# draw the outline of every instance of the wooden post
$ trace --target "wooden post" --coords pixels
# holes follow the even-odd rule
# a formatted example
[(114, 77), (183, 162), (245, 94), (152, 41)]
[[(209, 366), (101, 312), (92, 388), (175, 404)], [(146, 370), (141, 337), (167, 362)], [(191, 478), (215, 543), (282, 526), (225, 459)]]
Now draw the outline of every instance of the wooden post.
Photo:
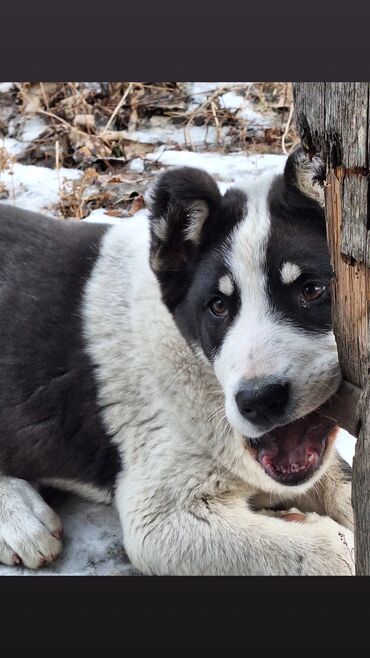
[(327, 171), (325, 200), (326, 206), (327, 235), (335, 277), (332, 283), (333, 315), (333, 324), (338, 346), (339, 357), (344, 377), (349, 382), (363, 389), (358, 409), (358, 424), (359, 432), (353, 466), (352, 502), (355, 516), (356, 575), (370, 575), (370, 336), (370, 253), (369, 128), (369, 83), (321, 83), (293, 83), (296, 124), (303, 146), (309, 155), (318, 154), (326, 161)]

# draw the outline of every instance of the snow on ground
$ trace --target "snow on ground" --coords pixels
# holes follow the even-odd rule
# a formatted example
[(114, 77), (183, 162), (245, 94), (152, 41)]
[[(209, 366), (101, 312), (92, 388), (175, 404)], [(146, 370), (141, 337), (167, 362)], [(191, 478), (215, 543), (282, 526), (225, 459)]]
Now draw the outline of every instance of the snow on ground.
[[(196, 152), (184, 150), (174, 150), (161, 146), (145, 156), (147, 161), (160, 164), (164, 166), (193, 166), (205, 169), (216, 178), (222, 193), (231, 185), (244, 182), (249, 179), (254, 179), (268, 172), (280, 173), (283, 169), (287, 156), (272, 154), (257, 154), (248, 156), (241, 152), (224, 154), (212, 152)], [(10, 197), (4, 201), (33, 211), (46, 212), (55, 216), (56, 212), (55, 207), (60, 197), (61, 189), (64, 180), (78, 180), (82, 175), (81, 170), (61, 168), (57, 170), (39, 166), (15, 163), (10, 171), (2, 172), (0, 176), (0, 181), (6, 184), (10, 191)], [(7, 138), (2, 142), (8, 152), (14, 155), (20, 154), (24, 147), (16, 139)], [(141, 173), (145, 164), (141, 158), (135, 158), (130, 164), (130, 170)], [(90, 215), (95, 216), (98, 211), (94, 210)]]
[(37, 115), (32, 115), (20, 120), (14, 120), (9, 122), (8, 126), (8, 136), (16, 138), (26, 147), (34, 140), (38, 138), (45, 130), (47, 126), (46, 120)]
[[(214, 144), (219, 137), (214, 128), (191, 126), (189, 130), (193, 145), (198, 147), (198, 151), (186, 150), (184, 130), (157, 125), (154, 121), (143, 129), (128, 134), (129, 139), (153, 145), (153, 149), (143, 157), (133, 158), (126, 168), (139, 176), (145, 173), (147, 166), (162, 168), (185, 165), (200, 167), (205, 169), (216, 178), (222, 193), (230, 185), (256, 178), (268, 172), (281, 172), (287, 156), (263, 153), (247, 155), (243, 152), (207, 152), (201, 149), (206, 139)], [(67, 574), (91, 575), (100, 574), (130, 575), (135, 573), (130, 565), (122, 547), (122, 535), (118, 516), (114, 508), (87, 502), (72, 496), (67, 496), (53, 506), (62, 518), (65, 530), (64, 553), (56, 564), (36, 573), (46, 575)], [(26, 165), (14, 162), (9, 170), (0, 172), (0, 184), (4, 183), (9, 191), (9, 197), (1, 201), (31, 210), (57, 215), (57, 206), (64, 180), (79, 180), (83, 171), (75, 169), (63, 169), (55, 170), (40, 166)], [(252, 123), (258, 126), (268, 125), (268, 115), (256, 112), (246, 98), (237, 94), (234, 83), (188, 83), (192, 98), (191, 107), (196, 108), (204, 102), (208, 94), (226, 88), (221, 98), (225, 107), (242, 113)], [(45, 121), (38, 116), (27, 118), (24, 124), (11, 126), (8, 134), (0, 143), (15, 159), (24, 153), (30, 143), (45, 130)], [(356, 440), (343, 430), (339, 431), (336, 445), (344, 459), (351, 464)], [(125, 217), (114, 217), (105, 213), (104, 208), (99, 208), (92, 211), (84, 221), (103, 222), (118, 224), (125, 221)], [(31, 574), (35, 573), (21, 568), (0, 567), (0, 575)], [(141, 224), (139, 218), (145, 217), (147, 211), (144, 207), (134, 215), (138, 220), (138, 231)], [(9, 91), (13, 83), (0, 83), (0, 94)], [(232, 86), (233, 90), (227, 91)]]
[(160, 125), (156, 125), (157, 122), (150, 120), (145, 129), (128, 132), (123, 131), (122, 135), (133, 141), (151, 144), (160, 144), (167, 143), (176, 144), (180, 146), (185, 146), (187, 142), (191, 143), (194, 147), (199, 147), (216, 144), (218, 137), (223, 138), (227, 135), (227, 128), (221, 128), (219, 134), (213, 126), (190, 126), (186, 131), (182, 128), (164, 127)]
[(13, 88), (14, 84), (15, 83), (9, 82), (3, 82), (1, 83), (0, 84), (0, 93), (5, 93), (9, 91)]
[(252, 103), (240, 95), (233, 91), (230, 91), (220, 96), (221, 103), (224, 107), (231, 110), (236, 110), (237, 114), (245, 119), (255, 127), (264, 127), (270, 125), (271, 119), (270, 114), (263, 115), (259, 112), (255, 111), (252, 106)]
[(7, 137), (0, 139), (0, 146), (3, 146), (10, 155), (16, 157), (22, 155), (31, 144), (36, 139), (43, 133), (47, 125), (43, 118), (37, 116), (32, 116), (25, 118), (21, 124), (17, 121), (10, 121), (7, 127), (8, 131)]
[(0, 178), (0, 182), (5, 183), (10, 191), (10, 197), (4, 201), (32, 211), (42, 212), (52, 215), (56, 215), (56, 205), (60, 198), (61, 187), (64, 180), (76, 180), (80, 178), (83, 173), (77, 170), (61, 168), (57, 170), (53, 170), (45, 167), (40, 167), (33, 165), (24, 165), (16, 162), (9, 171), (2, 172)]
[(170, 150), (165, 147), (161, 147), (145, 157), (149, 160), (154, 161), (167, 166), (193, 166), (205, 169), (209, 173), (216, 177), (222, 193), (229, 186), (238, 182), (242, 183), (249, 179), (254, 179), (265, 173), (273, 171), (279, 174), (283, 169), (286, 160), (286, 156), (273, 154), (258, 154), (247, 156), (241, 152), (225, 154), (216, 153)]

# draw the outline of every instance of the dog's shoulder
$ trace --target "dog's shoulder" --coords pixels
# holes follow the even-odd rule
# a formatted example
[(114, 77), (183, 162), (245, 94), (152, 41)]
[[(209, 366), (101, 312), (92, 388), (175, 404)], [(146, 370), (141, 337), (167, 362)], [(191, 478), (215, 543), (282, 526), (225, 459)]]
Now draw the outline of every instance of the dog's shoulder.
[(62, 257), (69, 258), (70, 262), (77, 256), (89, 251), (93, 252), (99, 245), (101, 240), (108, 228), (109, 225), (71, 220), (67, 221), (5, 204), (0, 204), (0, 255), (2, 264), (10, 265), (13, 259), (22, 255), (22, 261), (32, 258), (41, 265), (51, 259), (55, 259), (54, 264), (60, 263)]

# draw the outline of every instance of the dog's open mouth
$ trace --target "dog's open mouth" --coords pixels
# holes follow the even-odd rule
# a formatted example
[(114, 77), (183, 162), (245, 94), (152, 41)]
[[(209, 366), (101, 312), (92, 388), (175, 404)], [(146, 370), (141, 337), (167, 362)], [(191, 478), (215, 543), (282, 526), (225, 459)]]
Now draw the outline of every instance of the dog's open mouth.
[(269, 476), (284, 485), (297, 485), (308, 479), (321, 466), (326, 449), (335, 437), (338, 426), (335, 420), (322, 416), (317, 410), (285, 426), (276, 428), (260, 438), (249, 441), (249, 445), (259, 463)]

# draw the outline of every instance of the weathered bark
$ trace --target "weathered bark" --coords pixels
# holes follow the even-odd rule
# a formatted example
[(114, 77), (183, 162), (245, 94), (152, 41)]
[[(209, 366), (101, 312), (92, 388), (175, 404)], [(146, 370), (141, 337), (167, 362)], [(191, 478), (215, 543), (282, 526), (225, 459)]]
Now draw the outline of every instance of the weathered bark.
[(352, 500), (355, 518), (356, 575), (370, 575), (370, 341), (370, 269), (369, 120), (369, 83), (294, 83), (293, 88), (297, 126), (303, 146), (309, 154), (319, 153), (327, 164), (326, 193), (326, 213), (328, 241), (335, 275), (332, 284), (333, 312), (333, 324), (338, 346), (339, 357), (344, 377), (349, 382), (361, 388), (363, 392), (358, 409), (358, 421), (359, 433), (353, 467), (353, 489)]

